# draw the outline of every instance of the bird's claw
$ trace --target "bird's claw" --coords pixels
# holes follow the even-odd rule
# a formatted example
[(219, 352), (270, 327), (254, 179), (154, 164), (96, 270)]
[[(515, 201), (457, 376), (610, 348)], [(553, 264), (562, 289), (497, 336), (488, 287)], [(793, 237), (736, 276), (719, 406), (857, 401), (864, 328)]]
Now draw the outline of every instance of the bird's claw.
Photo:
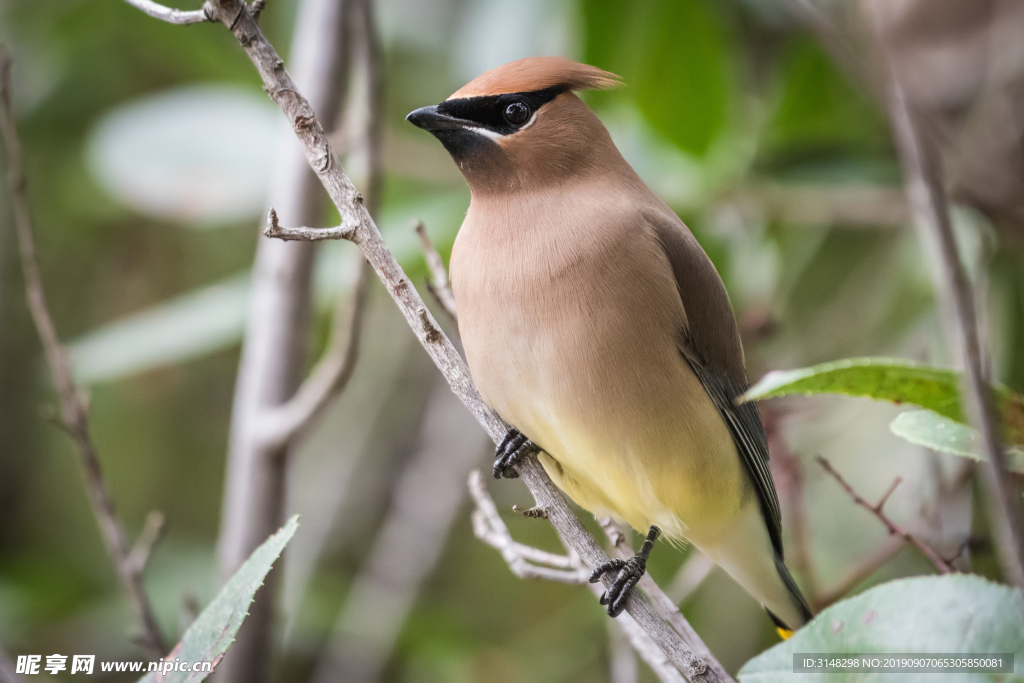
[(624, 610), (630, 593), (645, 573), (647, 561), (654, 544), (661, 533), (657, 526), (651, 526), (649, 533), (640, 551), (628, 560), (613, 558), (599, 566), (593, 571), (589, 579), (590, 583), (595, 583), (600, 580), (603, 575), (610, 572), (618, 572), (611, 585), (600, 598), (600, 605), (607, 605), (608, 614), (613, 617), (617, 617)]
[(630, 592), (646, 572), (646, 558), (635, 556), (629, 560), (613, 559), (597, 567), (591, 575), (589, 581), (594, 584), (607, 572), (619, 572), (610, 586), (600, 598), (600, 604), (607, 606), (608, 615), (616, 618), (624, 609)]
[(495, 479), (506, 478), (515, 478), (519, 476), (514, 468), (528, 454), (541, 451), (536, 445), (518, 430), (514, 428), (510, 428), (496, 450), (493, 471)]

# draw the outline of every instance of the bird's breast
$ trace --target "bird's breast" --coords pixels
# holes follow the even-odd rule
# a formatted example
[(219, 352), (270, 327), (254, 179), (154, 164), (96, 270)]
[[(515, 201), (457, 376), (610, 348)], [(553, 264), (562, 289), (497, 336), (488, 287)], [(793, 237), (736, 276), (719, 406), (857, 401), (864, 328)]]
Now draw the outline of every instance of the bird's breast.
[(610, 513), (640, 528), (652, 522), (682, 530), (692, 510), (737, 505), (739, 467), (727, 429), (677, 348), (678, 334), (686, 319), (669, 264), (655, 236), (638, 220), (616, 215), (617, 205), (606, 206), (599, 216), (560, 212), (540, 218), (520, 209), (482, 223), (471, 211), (452, 251), (452, 280), (459, 312), (459, 326), (470, 370), (482, 395), (490, 405), (552, 456), (565, 475), (560, 483), (577, 502), (597, 513)]

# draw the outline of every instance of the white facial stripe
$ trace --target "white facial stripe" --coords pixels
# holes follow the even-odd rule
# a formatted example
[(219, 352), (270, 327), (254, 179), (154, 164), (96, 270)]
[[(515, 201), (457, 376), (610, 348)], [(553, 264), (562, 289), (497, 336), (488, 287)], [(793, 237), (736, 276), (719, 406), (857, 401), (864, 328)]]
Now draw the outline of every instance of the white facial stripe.
[(481, 127), (473, 126), (467, 128), (475, 132), (496, 142), (499, 142), (528, 128), (535, 122), (537, 116), (537, 112), (534, 112), (530, 119), (525, 124), (512, 134), (508, 135), (499, 134), (489, 129)]
[(472, 126), (467, 128), (474, 132), (497, 142), (506, 137), (489, 129), (481, 127)]

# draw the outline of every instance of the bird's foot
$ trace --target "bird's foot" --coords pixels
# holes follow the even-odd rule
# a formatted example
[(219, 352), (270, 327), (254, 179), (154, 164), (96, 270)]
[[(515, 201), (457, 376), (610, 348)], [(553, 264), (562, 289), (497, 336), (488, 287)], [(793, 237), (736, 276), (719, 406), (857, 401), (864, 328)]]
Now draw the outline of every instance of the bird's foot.
[(630, 593), (635, 586), (645, 573), (647, 561), (654, 544), (661, 533), (657, 526), (651, 526), (649, 533), (640, 550), (630, 560), (612, 559), (596, 568), (591, 575), (589, 581), (594, 584), (607, 572), (619, 572), (612, 584), (601, 597), (600, 604), (607, 605), (608, 614), (613, 617), (617, 617), (624, 609)]
[(531, 453), (535, 453), (541, 450), (537, 446), (517, 429), (513, 427), (508, 430), (495, 452), (495, 460), (493, 470), (495, 479), (506, 478), (518, 478), (518, 474), (515, 470), (515, 466), (525, 457)]

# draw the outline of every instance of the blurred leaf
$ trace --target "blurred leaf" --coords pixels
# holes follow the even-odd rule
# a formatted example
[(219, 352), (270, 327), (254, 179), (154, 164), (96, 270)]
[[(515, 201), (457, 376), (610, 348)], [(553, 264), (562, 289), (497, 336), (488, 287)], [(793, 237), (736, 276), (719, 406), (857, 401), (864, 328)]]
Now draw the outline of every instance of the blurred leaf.
[[(890, 429), (893, 433), (911, 443), (949, 454), (981, 461), (986, 460), (980, 453), (977, 431), (969, 426), (959, 423), (928, 410), (915, 410), (900, 413), (891, 424)], [(1010, 469), (1024, 474), (1024, 451), (1012, 447), (1007, 449)]]
[[(876, 358), (854, 358), (794, 370), (769, 372), (739, 399), (745, 401), (793, 395), (837, 394), (875, 399), (898, 404), (914, 404), (958, 423), (966, 424), (959, 400), (960, 375), (953, 370), (930, 367), (896, 359)], [(1004, 437), (1009, 443), (1018, 444), (1024, 443), (1024, 397), (1000, 384), (993, 387), (1000, 408)]]
[(632, 97), (645, 118), (659, 134), (690, 154), (703, 156), (726, 124), (732, 90), (728, 58), (730, 47), (711, 4), (704, 0), (658, 0), (638, 4), (620, 3), (609, 0), (583, 0), (582, 11), (585, 23), (585, 60), (620, 74), (626, 81), (625, 95)]
[(244, 329), (249, 295), (249, 274), (245, 273), (183, 295), (177, 298), (112, 322), (72, 342), (69, 347), (69, 356), (78, 382), (88, 384), (110, 380), (196, 357), (233, 344), (240, 339)]
[[(181, 641), (166, 658), (169, 662), (179, 658), (185, 663), (212, 662), (214, 669), (230, 646), (239, 628), (246, 617), (255, 592), (261, 587), (268, 572), (294, 534), (298, 526), (298, 515), (295, 515), (278, 531), (254, 551), (238, 571), (231, 577), (217, 596), (186, 631)], [(163, 677), (160, 672), (152, 672), (140, 679), (140, 683), (196, 683), (207, 677), (210, 672), (177, 671)]]
[[(888, 582), (829, 607), (787, 640), (778, 644), (747, 663), (739, 673), (740, 683), (791, 681), (808, 681), (808, 674), (793, 672), (795, 653), (827, 653), (836, 655), (892, 652), (921, 654), (932, 653), (1015, 653), (1017, 661), (1024, 655), (1024, 602), (1018, 589), (996, 584), (974, 575), (954, 574), (945, 576), (917, 577)], [(861, 674), (849, 674), (849, 681), (907, 680), (907, 674)], [(957, 681), (990, 681), (1016, 679), (1006, 674), (979, 674), (956, 674)]]
[[(69, 344), (69, 351), (76, 378), (82, 385), (110, 381), (153, 369), (189, 360), (238, 343), (244, 331), (249, 305), (250, 273), (244, 273), (182, 295), (176, 298), (104, 325)], [(465, 193), (458, 192), (387, 210), (379, 222), (386, 241), (405, 269), (421, 262), (422, 256), (417, 239), (411, 227), (412, 219), (422, 219), (442, 254), (450, 248), (466, 208)], [(337, 258), (344, 245), (329, 243), (319, 250), (314, 279), (317, 302), (326, 306), (341, 288), (354, 277), (354, 260)]]
[(811, 152), (830, 150), (844, 153), (843, 157), (864, 156), (865, 151), (880, 151), (887, 138), (887, 127), (877, 108), (851, 85), (818, 43), (807, 35), (795, 37), (787, 46), (780, 63), (781, 90), (777, 107), (765, 131), (765, 146), (774, 156), (799, 157)]
[(284, 122), (275, 106), (258, 93), (232, 84), (179, 87), (134, 100), (106, 112), (94, 128), (87, 143), (88, 165), (102, 188), (142, 214), (172, 220), (199, 222), (206, 225), (230, 223), (256, 216), (263, 210), (273, 163), (273, 145)]

